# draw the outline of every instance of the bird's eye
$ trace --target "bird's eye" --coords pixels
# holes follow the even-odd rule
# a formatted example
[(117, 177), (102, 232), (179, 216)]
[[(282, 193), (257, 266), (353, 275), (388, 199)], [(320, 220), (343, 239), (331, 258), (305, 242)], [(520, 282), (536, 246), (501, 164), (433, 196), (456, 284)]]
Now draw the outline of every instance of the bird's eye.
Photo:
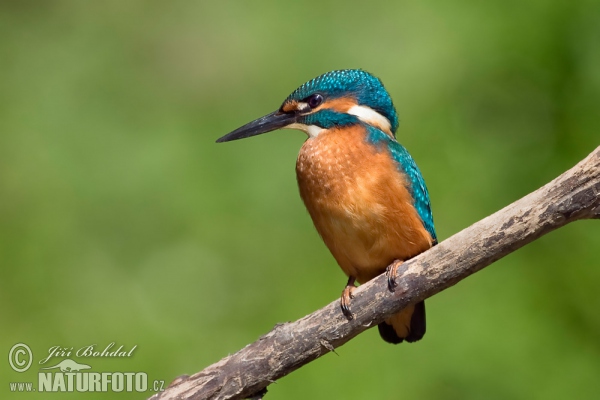
[(307, 98), (307, 103), (311, 108), (315, 108), (319, 106), (322, 103), (323, 99), (322, 95), (318, 94), (314, 94)]

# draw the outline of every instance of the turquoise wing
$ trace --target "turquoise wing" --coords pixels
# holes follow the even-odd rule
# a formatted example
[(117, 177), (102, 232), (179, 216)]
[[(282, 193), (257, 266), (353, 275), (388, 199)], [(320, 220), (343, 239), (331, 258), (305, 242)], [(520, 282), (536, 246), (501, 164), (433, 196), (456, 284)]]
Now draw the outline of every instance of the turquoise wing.
[(386, 146), (397, 163), (400, 170), (409, 178), (411, 186), (411, 194), (414, 200), (414, 205), (426, 229), (431, 235), (435, 243), (437, 243), (437, 236), (435, 230), (429, 195), (424, 179), (420, 171), (413, 158), (404, 147), (395, 140), (380, 130), (368, 125), (369, 134), (368, 135), (368, 141), (374, 144)]

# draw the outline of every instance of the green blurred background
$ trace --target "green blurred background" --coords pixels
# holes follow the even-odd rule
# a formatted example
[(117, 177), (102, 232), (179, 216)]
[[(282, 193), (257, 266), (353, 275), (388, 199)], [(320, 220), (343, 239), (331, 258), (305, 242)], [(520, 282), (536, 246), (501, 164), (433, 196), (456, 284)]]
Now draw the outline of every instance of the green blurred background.
[[(132, 359), (88, 359), (95, 371), (146, 371), (150, 379), (170, 379), (199, 370), (251, 342), (280, 322), (294, 320), (338, 298), (346, 279), (316, 233), (297, 193), (294, 166), (304, 135), (296, 131), (282, 131), (239, 142), (215, 145), (215, 138), (278, 107), (287, 94), (307, 80), (332, 69), (363, 68), (382, 78), (402, 117), (398, 137), (417, 160), (430, 190), (438, 235), (442, 240), (548, 182), (587, 155), (600, 143), (600, 6), (598, 1), (366, 1), (305, 1), (290, 2), (84, 1), (2, 1), (0, 5), (0, 353), (7, 355), (12, 344), (26, 342), (34, 352), (34, 368), (20, 375), (0, 361), (0, 397), (25, 399), (56, 398), (145, 398), (151, 394), (10, 394), (8, 381), (37, 381), (38, 362), (52, 345), (77, 348), (88, 344), (138, 346)], [(600, 391), (600, 233), (597, 221), (582, 221), (558, 230), (428, 300), (428, 334), (419, 344), (394, 346), (384, 343), (373, 330), (270, 386), (267, 399), (531, 399), (598, 398)]]

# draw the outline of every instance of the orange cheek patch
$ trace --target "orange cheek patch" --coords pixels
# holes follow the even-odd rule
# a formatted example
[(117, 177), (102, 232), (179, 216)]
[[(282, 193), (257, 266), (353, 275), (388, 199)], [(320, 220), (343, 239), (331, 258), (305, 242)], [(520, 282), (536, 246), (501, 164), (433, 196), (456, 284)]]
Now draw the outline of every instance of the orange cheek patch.
[[(338, 98), (327, 101), (318, 107), (311, 110), (310, 109), (310, 113), (314, 113), (320, 110), (325, 109), (330, 109), (340, 113), (347, 113), (348, 110), (357, 104), (356, 100), (352, 98)], [(299, 102), (295, 100), (291, 100), (282, 106), (282, 112), (291, 112), (298, 111)]]
[(352, 98), (342, 97), (344, 98), (339, 98), (328, 101), (319, 107), (314, 110), (317, 111), (320, 109), (331, 109), (338, 112), (342, 113), (346, 113), (349, 109), (357, 104), (356, 100)]

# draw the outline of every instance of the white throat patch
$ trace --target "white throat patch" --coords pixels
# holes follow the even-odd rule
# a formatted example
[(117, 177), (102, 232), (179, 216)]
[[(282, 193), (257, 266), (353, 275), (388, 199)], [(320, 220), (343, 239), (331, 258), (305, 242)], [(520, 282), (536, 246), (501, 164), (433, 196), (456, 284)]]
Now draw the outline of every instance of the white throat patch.
[(318, 126), (314, 125), (307, 125), (298, 123), (294, 123), (287, 126), (285, 128), (301, 130), (302, 131), (309, 135), (309, 137), (315, 137), (319, 135), (324, 129)]

